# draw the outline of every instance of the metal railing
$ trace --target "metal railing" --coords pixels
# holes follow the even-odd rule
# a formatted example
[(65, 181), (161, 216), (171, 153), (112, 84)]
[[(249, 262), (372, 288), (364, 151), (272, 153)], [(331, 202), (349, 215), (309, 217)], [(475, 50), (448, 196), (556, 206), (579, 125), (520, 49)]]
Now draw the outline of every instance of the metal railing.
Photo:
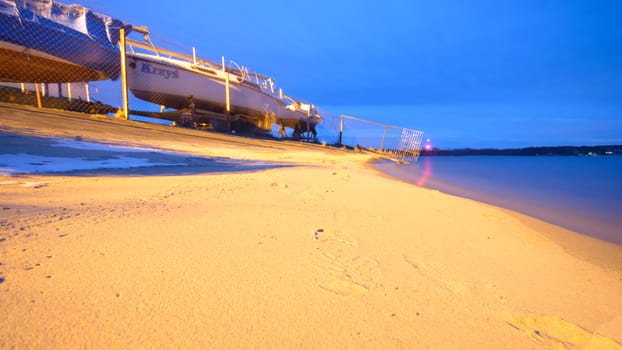
[(367, 151), (376, 153), (382, 157), (388, 158), (400, 162), (404, 162), (417, 161), (420, 154), (423, 137), (423, 132), (407, 128), (385, 124), (345, 115), (340, 115), (339, 120), (339, 144), (355, 147)]

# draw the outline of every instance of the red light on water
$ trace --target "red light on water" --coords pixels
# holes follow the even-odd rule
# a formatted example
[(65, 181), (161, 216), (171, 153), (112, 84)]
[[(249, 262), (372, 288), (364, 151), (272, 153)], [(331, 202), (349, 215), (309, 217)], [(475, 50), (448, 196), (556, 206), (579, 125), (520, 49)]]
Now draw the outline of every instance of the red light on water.
[(417, 182), (415, 183), (419, 186), (424, 186), (429, 178), (432, 176), (432, 165), (429, 157), (425, 157), (425, 159), (423, 165), (423, 170)]

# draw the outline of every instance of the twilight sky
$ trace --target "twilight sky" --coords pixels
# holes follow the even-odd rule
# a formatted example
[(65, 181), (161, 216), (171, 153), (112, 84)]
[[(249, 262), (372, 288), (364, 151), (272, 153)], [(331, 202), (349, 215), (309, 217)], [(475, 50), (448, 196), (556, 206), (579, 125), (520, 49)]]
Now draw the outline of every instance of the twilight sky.
[[(385, 123), (423, 130), (436, 147), (512, 147), (546, 145), (622, 144), (622, 0), (385, 0), (376, 2), (332, 0), (199, 1), (193, 0), (157, 1), (76, 0), (80, 4), (131, 23), (149, 26), (155, 44), (191, 53), (191, 47), (196, 46), (198, 56), (220, 61), (221, 54), (266, 75), (272, 76), (287, 94), (312, 102), (336, 115), (342, 113)], [(335, 123), (328, 120), (324, 132), (333, 132)]]

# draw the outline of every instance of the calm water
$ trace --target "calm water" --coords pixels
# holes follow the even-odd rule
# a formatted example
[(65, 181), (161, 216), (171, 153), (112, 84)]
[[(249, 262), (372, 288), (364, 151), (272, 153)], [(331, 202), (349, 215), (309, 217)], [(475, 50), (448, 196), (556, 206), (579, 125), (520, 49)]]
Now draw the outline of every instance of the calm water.
[(569, 229), (618, 244), (622, 244), (622, 157), (617, 156), (603, 157), (526, 157), (464, 156), (462, 157), (421, 157), (417, 163), (408, 165), (399, 165), (389, 161), (379, 162), (376, 167), (383, 172), (415, 184), (502, 207), (526, 214)]

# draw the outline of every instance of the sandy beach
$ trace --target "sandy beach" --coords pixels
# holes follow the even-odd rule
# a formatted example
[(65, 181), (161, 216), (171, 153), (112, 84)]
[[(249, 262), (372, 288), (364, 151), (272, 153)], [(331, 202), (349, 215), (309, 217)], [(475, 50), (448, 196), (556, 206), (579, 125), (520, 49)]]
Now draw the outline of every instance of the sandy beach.
[[(622, 247), (584, 236), (514, 212), (416, 186), (383, 175), (369, 166), (372, 155), (302, 143), (265, 140), (63, 112), (44, 111), (0, 104), (0, 212), (0, 349), (144, 348), (265, 349), (622, 349)], [(52, 167), (63, 159), (79, 159), (85, 167), (68, 172)]]

